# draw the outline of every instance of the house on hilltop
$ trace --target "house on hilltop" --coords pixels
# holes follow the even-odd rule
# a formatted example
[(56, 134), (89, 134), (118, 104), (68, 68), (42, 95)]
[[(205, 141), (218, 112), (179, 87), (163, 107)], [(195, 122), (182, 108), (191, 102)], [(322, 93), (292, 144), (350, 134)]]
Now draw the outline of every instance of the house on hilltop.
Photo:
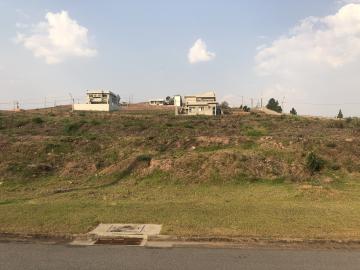
[(217, 103), (215, 92), (209, 92), (197, 95), (185, 96), (182, 100), (181, 96), (175, 96), (174, 99), (176, 107), (176, 115), (209, 115), (207, 116), (217, 115), (221, 114), (221, 112), (218, 102)]
[(120, 108), (120, 96), (113, 93), (114, 92), (108, 91), (99, 90), (96, 90), (92, 91), (87, 91), (86, 95), (87, 95), (85, 104), (74, 104), (73, 106), (73, 110), (76, 111), (104, 111), (106, 112), (119, 110)]
[(165, 99), (153, 99), (149, 101), (149, 105), (154, 106), (164, 106), (166, 103)]

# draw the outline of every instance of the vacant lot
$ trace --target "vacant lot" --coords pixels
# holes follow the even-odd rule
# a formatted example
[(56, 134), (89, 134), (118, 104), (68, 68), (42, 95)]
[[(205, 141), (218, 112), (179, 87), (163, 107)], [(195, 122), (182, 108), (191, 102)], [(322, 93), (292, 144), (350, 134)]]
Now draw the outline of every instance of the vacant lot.
[(172, 110), (142, 110), (140, 106), (137, 110), (126, 110), (114, 113), (71, 113), (66, 107), (49, 110), (28, 111), (19, 113), (0, 112), (0, 232), (37, 233), (75, 233), (86, 232), (100, 222), (141, 223), (164, 223), (163, 233), (190, 236), (237, 236), (360, 239), (360, 138), (360, 119), (335, 120), (313, 119), (285, 116), (268, 116), (259, 114), (233, 115), (212, 118), (200, 117), (175, 117)]

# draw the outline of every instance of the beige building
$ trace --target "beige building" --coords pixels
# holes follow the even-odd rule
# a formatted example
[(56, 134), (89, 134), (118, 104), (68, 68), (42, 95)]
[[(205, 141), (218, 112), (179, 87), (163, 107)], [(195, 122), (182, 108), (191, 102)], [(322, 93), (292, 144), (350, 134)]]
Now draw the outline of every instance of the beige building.
[(86, 96), (87, 94), (86, 103), (84, 104), (74, 104), (73, 106), (73, 110), (76, 111), (106, 111), (106, 112), (119, 110), (120, 108), (120, 99), (119, 95), (115, 95), (112, 91), (94, 90), (96, 91), (87, 91)]
[(185, 96), (184, 99), (180, 99), (180, 101), (177, 105), (180, 103), (182, 105), (176, 107), (176, 114), (191, 115), (207, 115), (209, 116), (221, 114), (221, 111), (218, 104), (216, 100), (216, 96), (214, 92), (207, 92), (209, 93), (198, 94), (200, 95)]
[(165, 104), (165, 100), (163, 99), (153, 99), (155, 100), (150, 100), (149, 103), (149, 105), (154, 106), (164, 106)]

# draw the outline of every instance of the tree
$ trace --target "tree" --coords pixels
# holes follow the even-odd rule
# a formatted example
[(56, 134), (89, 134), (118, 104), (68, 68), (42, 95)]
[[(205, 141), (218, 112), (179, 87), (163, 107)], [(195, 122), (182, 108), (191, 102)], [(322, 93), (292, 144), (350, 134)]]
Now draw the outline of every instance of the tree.
[(242, 108), (244, 112), (249, 112), (252, 110), (247, 106), (246, 105)]
[(266, 107), (268, 109), (279, 113), (283, 113), (281, 112), (283, 111), (281, 106), (280, 106), (278, 101), (273, 98), (271, 98), (268, 103)]
[(295, 108), (292, 108), (290, 112), (291, 115), (295, 115), (296, 117), (297, 113), (297, 110), (296, 112)]
[(224, 109), (229, 109), (230, 107), (228, 102), (227, 101), (223, 101), (220, 105), (221, 108)]
[(230, 107), (228, 102), (227, 101), (223, 101), (220, 105), (221, 110), (223, 113), (224, 114), (230, 114)]
[(341, 108), (340, 110), (337, 117), (339, 119), (343, 119), (344, 118)]
[(169, 96), (167, 96), (165, 100), (167, 105), (174, 105), (174, 98)]

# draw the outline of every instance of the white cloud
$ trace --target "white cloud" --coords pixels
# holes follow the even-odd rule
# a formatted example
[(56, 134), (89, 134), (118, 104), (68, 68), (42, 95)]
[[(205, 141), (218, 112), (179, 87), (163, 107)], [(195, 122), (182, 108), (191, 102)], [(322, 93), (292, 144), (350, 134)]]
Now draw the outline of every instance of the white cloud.
[(73, 20), (66, 11), (62, 11), (58, 13), (48, 12), (45, 17), (46, 21), (38, 23), (36, 26), (33, 26), (29, 34), (19, 33), (17, 35), (17, 43), (21, 44), (33, 53), (35, 57), (42, 58), (49, 64), (57, 64), (62, 62), (69, 58), (78, 57), (92, 57), (96, 55), (97, 51), (89, 47), (88, 29), (78, 24), (77, 21)]
[(189, 51), (188, 55), (188, 59), (191, 64), (194, 64), (200, 62), (207, 62), (213, 60), (216, 56), (216, 54), (207, 50), (207, 46), (205, 42), (201, 39), (198, 39)]
[(321, 18), (314, 17), (310, 17), (302, 21), (293, 29), (289, 35), (280, 38), (276, 40), (269, 46), (260, 48), (256, 57), (256, 67), (258, 72), (264, 74), (284, 73), (301, 71), (308, 68), (309, 65), (323, 66), (336, 69), (360, 59), (360, 5), (356, 4), (349, 4), (340, 9), (337, 14)]
[[(299, 100), (299, 103), (324, 104), (322, 107), (318, 106), (301, 105), (304, 113), (333, 115), (341, 107), (346, 106), (349, 113), (359, 115), (360, 111), (356, 108), (344, 105), (354, 101), (360, 102), (360, 94), (357, 89), (360, 84), (360, 76), (357, 75), (360, 68), (360, 4), (347, 4), (339, 9), (337, 13), (323, 17), (310, 17), (301, 21), (285, 35), (278, 38), (270, 44), (259, 46), (255, 59), (255, 67), (262, 89), (269, 95), (285, 96), (288, 101)], [(327, 104), (334, 104), (334, 106), (325, 106)], [(292, 105), (297, 106), (295, 101)]]

